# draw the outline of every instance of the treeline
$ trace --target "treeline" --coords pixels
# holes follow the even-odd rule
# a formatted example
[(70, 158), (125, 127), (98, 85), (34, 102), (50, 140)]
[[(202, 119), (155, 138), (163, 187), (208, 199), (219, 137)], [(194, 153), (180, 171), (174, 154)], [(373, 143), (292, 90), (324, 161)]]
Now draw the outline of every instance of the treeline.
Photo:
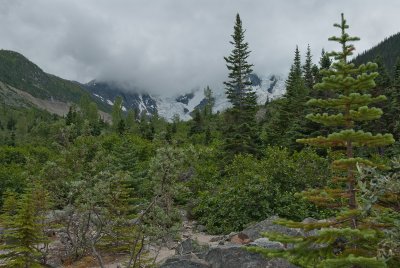
[(382, 61), (384, 67), (387, 69), (391, 76), (393, 76), (395, 71), (395, 67), (397, 64), (400, 57), (400, 32), (389, 37), (385, 38), (385, 40), (381, 42), (377, 45), (372, 48), (357, 55), (353, 61), (357, 65), (371, 61), (375, 61), (379, 56)]

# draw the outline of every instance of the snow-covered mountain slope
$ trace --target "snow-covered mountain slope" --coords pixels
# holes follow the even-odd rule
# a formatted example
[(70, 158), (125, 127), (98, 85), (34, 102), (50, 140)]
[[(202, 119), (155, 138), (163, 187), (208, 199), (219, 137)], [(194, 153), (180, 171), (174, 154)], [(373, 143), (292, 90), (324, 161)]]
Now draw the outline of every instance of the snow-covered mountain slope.
[[(205, 104), (204, 93), (202, 88), (195, 89), (185, 94), (173, 97), (159, 96), (155, 96), (148, 94), (133, 93), (122, 90), (116, 84), (104, 82), (91, 81), (84, 86), (92, 95), (108, 105), (112, 105), (118, 95), (123, 98), (123, 110), (133, 109), (145, 114), (150, 115), (157, 113), (160, 116), (170, 120), (175, 116), (179, 116), (180, 120), (187, 120), (191, 119), (191, 112)], [(252, 82), (252, 86), (258, 97), (259, 104), (264, 104), (266, 101), (281, 97), (285, 92), (285, 84), (280, 76), (272, 75), (264, 77), (253, 74), (250, 78)], [(231, 106), (222, 88), (220, 89), (213, 89), (215, 101), (214, 112), (222, 111)]]

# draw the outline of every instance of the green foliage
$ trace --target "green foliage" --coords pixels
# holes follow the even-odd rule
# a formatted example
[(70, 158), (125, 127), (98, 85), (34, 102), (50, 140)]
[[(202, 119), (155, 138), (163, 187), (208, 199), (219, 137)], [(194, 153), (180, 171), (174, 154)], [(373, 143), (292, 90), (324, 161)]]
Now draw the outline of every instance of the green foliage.
[[(305, 79), (303, 79), (302, 72), (301, 64), (300, 53), (296, 45), (294, 61), (291, 67), (288, 77), (286, 81), (286, 95), (289, 99), (303, 96), (307, 91), (305, 83)], [(307, 75), (311, 75), (311, 54), (306, 54), (309, 56), (306, 60), (305, 71)], [(310, 53), (309, 49), (307, 53)], [(310, 77), (305, 78), (310, 79)], [(306, 82), (312, 82), (308, 81)]]
[(4, 250), (0, 254), (0, 258), (3, 262), (0, 266), (5, 267), (42, 267), (42, 260), (44, 253), (39, 249), (39, 245), (48, 243), (47, 238), (44, 232), (47, 223), (44, 220), (44, 213), (47, 213), (49, 201), (47, 192), (35, 186), (19, 197), (13, 192), (7, 192), (1, 216), (1, 222), (5, 229), (3, 236), (5, 244), (0, 246), (0, 250)]
[(269, 257), (283, 257), (295, 264), (305, 267), (386, 267), (387, 260), (378, 254), (379, 243), (384, 239), (383, 225), (363, 212), (358, 203), (356, 193), (360, 190), (356, 184), (358, 179), (355, 175), (355, 168), (357, 164), (371, 166), (379, 166), (370, 160), (355, 156), (355, 147), (378, 147), (392, 144), (394, 140), (391, 134), (377, 135), (354, 129), (360, 122), (379, 118), (382, 113), (381, 109), (367, 107), (372, 103), (386, 98), (382, 96), (373, 98), (369, 95), (360, 94), (376, 86), (374, 80), (378, 74), (373, 72), (378, 65), (370, 63), (356, 67), (347, 61), (355, 47), (347, 42), (360, 40), (358, 37), (351, 37), (345, 32), (348, 27), (342, 13), (341, 23), (333, 25), (341, 30), (341, 36), (328, 39), (337, 42), (342, 46), (342, 51), (329, 53), (336, 60), (329, 69), (320, 70), (324, 76), (321, 83), (315, 85), (314, 89), (334, 91), (339, 97), (326, 100), (320, 99), (310, 100), (309, 104), (316, 105), (322, 108), (330, 108), (330, 113), (333, 109), (340, 110), (340, 114), (316, 113), (308, 115), (309, 119), (327, 126), (340, 126), (342, 130), (323, 136), (312, 138), (299, 139), (298, 142), (319, 147), (334, 147), (344, 148), (346, 152), (343, 158), (332, 161), (336, 176), (326, 187), (303, 192), (303, 197), (320, 206), (334, 208), (339, 211), (335, 217), (322, 222), (313, 223), (295, 222), (288, 220), (281, 220), (279, 223), (288, 227), (300, 228), (306, 231), (313, 231), (301, 236), (293, 237), (276, 234), (266, 234), (266, 236), (274, 240), (286, 243), (292, 243), (293, 247), (283, 250), (252, 249)]
[[(104, 253), (110, 251), (129, 255), (132, 265), (147, 245), (178, 239), (182, 209), (188, 210), (188, 215), (207, 227), (209, 233), (225, 233), (239, 230), (250, 224), (275, 214), (288, 219), (280, 223), (310, 231), (308, 239), (268, 234), (269, 238), (288, 243), (298, 243), (291, 252), (268, 252), (267, 256), (284, 256), (301, 266), (345, 267), (368, 265), (398, 267), (399, 230), (397, 175), (380, 173), (372, 167), (384, 168), (387, 161), (379, 155), (399, 154), (400, 146), (385, 151), (381, 146), (394, 142), (390, 135), (371, 135), (379, 130), (393, 132), (396, 139), (400, 137), (400, 125), (396, 117), (400, 111), (400, 60), (393, 79), (387, 79), (384, 59), (377, 63), (381, 77), (376, 80), (377, 88), (366, 94), (366, 89), (373, 86), (375, 64), (356, 66), (343, 63), (340, 52), (333, 55), (340, 59), (332, 65), (329, 54), (323, 51), (318, 66), (313, 63), (309, 46), (303, 66), (297, 47), (289, 76), (286, 82), (287, 93), (284, 97), (268, 102), (255, 117), (258, 108), (249, 77), (253, 66), (247, 62), (250, 54), (239, 15), (237, 15), (232, 40), (233, 50), (226, 59), (229, 75), (225, 90), (234, 108), (212, 114), (215, 101), (212, 90), (207, 86), (204, 90), (205, 100), (193, 114), (193, 120), (183, 121), (176, 115), (170, 123), (156, 115), (150, 116), (129, 110), (126, 117), (122, 110), (122, 98), (116, 98), (113, 110), (111, 127), (99, 118), (98, 109), (105, 109), (76, 84), (45, 74), (20, 55), (5, 50), (0, 53), (0, 121), (0, 203), (3, 213), (1, 224), (20, 224), (7, 234), (15, 247), (14, 230), (27, 230), (31, 232), (24, 241), (33, 245), (24, 260), (39, 263), (45, 253), (37, 249), (44, 232), (44, 215), (53, 209), (61, 210), (65, 218), (60, 219), (63, 232), (68, 232), (71, 247), (67, 251), (72, 260), (91, 254), (100, 262)], [(53, 97), (74, 102), (66, 116), (62, 118), (37, 109), (18, 96), (9, 84), (42, 98)], [(357, 183), (359, 189), (356, 209), (338, 209), (349, 204), (344, 171), (351, 166), (354, 172), (357, 164), (371, 167)], [(296, 143), (296, 139), (319, 146), (343, 147), (333, 151), (322, 149), (315, 151)], [(296, 222), (307, 217), (331, 219), (306, 225)], [(354, 155), (347, 158), (342, 150), (349, 142), (353, 145)], [(349, 228), (348, 219), (357, 218), (360, 229)], [(326, 181), (331, 174), (327, 159), (333, 159), (334, 180)], [(382, 94), (388, 95), (388, 105), (369, 107), (386, 99)], [(381, 116), (384, 120), (379, 124), (365, 124)], [(372, 149), (379, 145), (378, 154), (373, 160), (366, 157), (377, 152)], [(329, 205), (327, 210), (307, 201)], [(321, 90), (309, 91), (316, 82)], [(34, 191), (31, 181), (40, 182)], [(345, 46), (347, 56), (353, 47)], [(261, 152), (262, 141), (268, 147)], [(40, 206), (50, 199), (52, 204)], [(264, 108), (266, 117), (259, 116)], [(349, 37), (332, 38), (341, 41)], [(349, 74), (341, 77), (338, 72)]]
[[(296, 142), (296, 139), (302, 138), (320, 129), (315, 124), (308, 122), (303, 119), (306, 114), (310, 112), (310, 108), (304, 104), (309, 99), (310, 89), (308, 86), (312, 86), (315, 78), (312, 74), (311, 52), (308, 50), (305, 64), (302, 71), (300, 53), (297, 47), (296, 47), (294, 60), (289, 73), (286, 83), (286, 93), (282, 99), (275, 100), (268, 104), (266, 108), (265, 122), (263, 124), (263, 133), (262, 137), (265, 144), (272, 145), (278, 145), (288, 147), (292, 150), (298, 150), (303, 147)], [(306, 79), (308, 79), (308, 85), (305, 84)]]
[(206, 102), (205, 106), (204, 107), (204, 116), (207, 117), (211, 116), (213, 112), (213, 108), (215, 104), (215, 98), (214, 98), (212, 89), (208, 86), (204, 89), (204, 95)]
[(227, 63), (227, 67), (230, 72), (229, 77), (230, 80), (224, 83), (226, 87), (226, 93), (229, 100), (232, 104), (234, 108), (239, 110), (239, 112), (244, 112), (255, 108), (256, 104), (256, 99), (255, 92), (252, 91), (249, 76), (251, 74), (253, 65), (247, 62), (250, 52), (248, 49), (248, 43), (244, 41), (244, 33), (245, 31), (242, 27), (242, 22), (238, 13), (236, 16), (236, 23), (234, 27), (234, 34), (232, 35), (233, 41), (230, 42), (234, 47), (230, 56), (224, 58)]
[(374, 47), (362, 53), (356, 57), (353, 61), (357, 65), (365, 63), (370, 61), (374, 61), (378, 57), (380, 57), (383, 63), (383, 65), (389, 72), (393, 77), (394, 71), (394, 67), (396, 64), (397, 58), (400, 57), (400, 51), (399, 47), (400, 41), (400, 32), (387, 38)]
[(315, 80), (313, 70), (312, 58), (310, 46), (308, 44), (307, 48), (305, 64), (302, 66), (304, 77), (304, 81), (305, 85), (308, 89), (312, 89), (315, 83)]
[(255, 113), (257, 109), (257, 97), (251, 86), (252, 84), (249, 77), (252, 72), (252, 65), (247, 62), (250, 52), (248, 49), (248, 43), (244, 41), (244, 34), (245, 30), (242, 27), (242, 22), (238, 13), (236, 19), (236, 23), (234, 27), (233, 41), (230, 42), (234, 47), (231, 53), (228, 57), (224, 57), (229, 71), (229, 81), (224, 82), (227, 98), (234, 107), (227, 112), (227, 126), (225, 130), (225, 150), (229, 152), (233, 155), (239, 153), (249, 153), (256, 154), (258, 150), (255, 136), (258, 131), (256, 130)]
[(270, 147), (264, 152), (265, 158), (258, 160), (250, 155), (237, 155), (231, 164), (226, 167), (226, 174), (219, 187), (206, 189), (200, 192), (199, 203), (195, 206), (194, 211), (200, 222), (206, 226), (208, 231), (214, 233), (227, 233), (240, 230), (249, 223), (261, 220), (273, 215), (279, 215), (295, 219), (300, 219), (311, 216), (316, 217), (320, 216), (314, 207), (309, 205), (293, 194), (310, 187), (325, 185), (325, 178), (328, 173), (326, 161), (311, 151), (305, 151), (290, 155), (287, 150), (274, 147)]
[(121, 121), (123, 121), (122, 109), (123, 101), (121, 96), (118, 96), (115, 100), (113, 105), (112, 112), (112, 124), (113, 128), (119, 131), (121, 126)]

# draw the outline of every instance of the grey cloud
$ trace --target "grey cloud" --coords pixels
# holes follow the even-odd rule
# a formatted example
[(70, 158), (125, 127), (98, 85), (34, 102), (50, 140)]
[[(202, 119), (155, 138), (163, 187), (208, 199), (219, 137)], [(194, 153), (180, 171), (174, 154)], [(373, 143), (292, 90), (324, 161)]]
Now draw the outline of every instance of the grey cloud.
[(400, 8), (400, 1), (388, 0), (383, 5), (371, 0), (336, 1), (296, 0), (279, 1), (259, 0), (246, 1), (242, 0), (117, 0), (110, 1), (101, 0), (3, 0), (0, 10), (0, 47), (15, 50), (23, 54), (47, 71), (68, 79), (84, 82), (94, 79), (117, 81), (157, 93), (172, 94), (208, 84), (215, 88), (221, 88), (227, 73), (223, 57), (229, 54), (231, 48), (229, 43), (233, 29), (235, 14), (239, 11), (246, 31), (246, 38), (252, 51), (250, 59), (256, 72), (265, 75), (273, 73), (286, 74), (293, 58), (294, 47), (298, 44), (303, 55), (307, 44), (311, 45), (316, 63), (322, 48), (331, 49), (336, 47), (327, 41), (328, 37), (338, 33), (331, 25), (339, 20), (341, 11), (345, 13), (351, 27), (350, 32), (360, 36), (363, 40), (356, 45), (359, 53), (399, 30), (400, 18), (396, 14)]

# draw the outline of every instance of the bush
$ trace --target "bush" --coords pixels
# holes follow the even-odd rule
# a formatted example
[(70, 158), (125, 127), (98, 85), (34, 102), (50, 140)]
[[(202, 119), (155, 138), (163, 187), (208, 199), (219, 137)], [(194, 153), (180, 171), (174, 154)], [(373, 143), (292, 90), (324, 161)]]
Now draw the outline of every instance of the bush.
[(259, 160), (249, 155), (237, 155), (231, 164), (226, 167), (226, 174), (219, 187), (211, 188), (200, 193), (193, 210), (195, 216), (201, 224), (205, 225), (210, 233), (226, 233), (240, 230), (250, 223), (262, 220), (272, 215), (277, 215), (296, 220), (300, 220), (306, 217), (317, 217), (326, 211), (319, 211), (313, 206), (297, 197), (295, 193), (317, 185), (324, 185), (329, 172), (326, 160), (320, 157), (314, 152), (307, 149), (292, 155), (285, 149), (274, 147), (268, 147), (265, 152), (265, 157)]

